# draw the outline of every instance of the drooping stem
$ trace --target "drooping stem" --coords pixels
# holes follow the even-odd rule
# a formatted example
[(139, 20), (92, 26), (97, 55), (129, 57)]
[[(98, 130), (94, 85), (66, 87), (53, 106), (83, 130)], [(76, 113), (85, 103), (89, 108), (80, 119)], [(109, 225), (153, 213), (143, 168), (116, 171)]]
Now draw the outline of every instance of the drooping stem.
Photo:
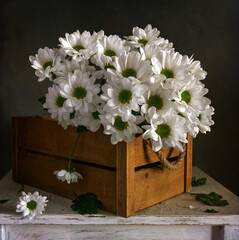
[(76, 200), (77, 199), (78, 201), (78, 197), (74, 190), (73, 189), (72, 193)]
[(68, 169), (72, 168), (71, 167), (71, 163), (72, 157), (74, 152), (80, 136), (80, 133), (79, 133), (76, 140), (71, 153), (68, 164)]

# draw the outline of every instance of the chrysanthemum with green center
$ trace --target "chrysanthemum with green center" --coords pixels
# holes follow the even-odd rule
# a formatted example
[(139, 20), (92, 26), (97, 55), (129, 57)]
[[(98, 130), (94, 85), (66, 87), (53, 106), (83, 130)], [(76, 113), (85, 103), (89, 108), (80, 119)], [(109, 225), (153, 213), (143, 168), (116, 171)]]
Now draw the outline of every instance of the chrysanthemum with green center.
[(89, 74), (80, 70), (75, 70), (74, 74), (73, 75), (69, 75), (68, 80), (68, 82), (62, 82), (60, 85), (61, 90), (60, 91), (61, 96), (67, 99), (64, 104), (71, 108), (72, 108), (77, 111), (81, 114), (87, 113), (100, 99), (98, 95), (100, 91), (100, 86), (99, 84), (95, 84), (95, 78), (93, 77), (89, 77)]
[(168, 69), (162, 69), (160, 73), (162, 74), (167, 78), (174, 78), (174, 74), (172, 70)]
[(182, 101), (183, 101), (187, 103), (188, 105), (191, 99), (191, 95), (188, 91), (184, 91), (184, 93), (183, 91), (181, 95)]
[(152, 74), (151, 66), (150, 65), (150, 61), (144, 61), (140, 53), (135, 51), (133, 51), (128, 53), (126, 52), (122, 53), (120, 56), (115, 57), (113, 65), (115, 69), (113, 70), (107, 69), (108, 74), (113, 78), (128, 78), (132, 81), (138, 80), (143, 83), (148, 81)]
[(82, 99), (86, 97), (87, 93), (86, 89), (82, 87), (76, 87), (73, 91), (73, 96), (78, 99)]
[(163, 101), (161, 97), (159, 96), (161, 95), (155, 95), (151, 96), (148, 100), (149, 109), (151, 107), (155, 107), (158, 111), (159, 110), (161, 109), (163, 105)]
[(56, 100), (56, 105), (60, 108), (62, 108), (64, 104), (64, 103), (66, 100), (67, 99), (59, 95)]
[(158, 125), (156, 130), (155, 131), (161, 138), (165, 138), (169, 136), (171, 131), (171, 129), (169, 125), (165, 124), (161, 124), (159, 125)]
[(136, 79), (137, 73), (134, 69), (130, 68), (126, 69), (125, 69), (122, 74), (122, 76), (126, 78), (131, 77), (135, 77)]
[(120, 102), (124, 104), (129, 103), (132, 99), (132, 92), (129, 90), (121, 90), (118, 96)]
[(123, 119), (119, 116), (118, 115), (115, 119), (114, 125), (113, 125), (117, 130), (122, 131), (126, 129), (127, 129), (128, 125), (128, 123), (121, 120)]
[(142, 127), (146, 129), (146, 130), (142, 137), (145, 139), (152, 139), (153, 141), (152, 146), (154, 151), (159, 151), (162, 147), (166, 150), (168, 146), (177, 148), (178, 151), (183, 151), (182, 145), (181, 142), (187, 142), (186, 136), (185, 131), (186, 133), (186, 130), (184, 126), (185, 122), (185, 118), (181, 117), (177, 114), (173, 108), (169, 108), (169, 109), (161, 113), (162, 114), (157, 113), (155, 109), (152, 113), (150, 126), (148, 125)]

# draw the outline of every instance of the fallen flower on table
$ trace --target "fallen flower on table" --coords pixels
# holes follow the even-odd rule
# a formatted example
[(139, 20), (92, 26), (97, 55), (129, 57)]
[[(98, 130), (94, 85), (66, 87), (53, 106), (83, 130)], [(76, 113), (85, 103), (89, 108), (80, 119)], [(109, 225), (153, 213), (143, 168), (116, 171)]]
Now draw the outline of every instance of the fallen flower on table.
[(16, 212), (22, 212), (23, 216), (23, 217), (27, 217), (30, 219), (31, 219), (38, 215), (42, 214), (43, 211), (45, 211), (45, 207), (47, 206), (46, 202), (48, 202), (47, 198), (48, 197), (39, 195), (39, 192), (35, 191), (33, 194), (29, 192), (27, 195), (25, 192), (22, 192), (22, 193), (21, 197), (20, 197), (16, 207)]
[(82, 175), (79, 173), (74, 170), (76, 169), (70, 168), (65, 168), (67, 169), (57, 170), (59, 171), (54, 171), (55, 176), (56, 174), (57, 179), (63, 181), (67, 181), (68, 185), (69, 184), (72, 182), (78, 182), (78, 179), (83, 179)]

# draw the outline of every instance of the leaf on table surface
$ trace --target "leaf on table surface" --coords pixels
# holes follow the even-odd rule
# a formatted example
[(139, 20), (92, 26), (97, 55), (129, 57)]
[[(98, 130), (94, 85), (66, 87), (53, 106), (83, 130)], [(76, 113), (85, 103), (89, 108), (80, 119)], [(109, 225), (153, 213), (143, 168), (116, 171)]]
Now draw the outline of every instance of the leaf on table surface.
[(193, 176), (192, 179), (192, 186), (200, 186), (206, 184), (207, 179), (205, 178), (198, 178), (197, 180), (195, 176)]
[(3, 204), (7, 202), (8, 201), (10, 200), (8, 199), (4, 200), (0, 200), (0, 204)]
[(213, 209), (207, 209), (203, 212), (210, 213), (217, 213), (219, 212)]
[(73, 194), (75, 198), (72, 202), (71, 208), (75, 211), (76, 211), (80, 214), (94, 214), (98, 213), (99, 208), (101, 204), (102, 203), (98, 200), (96, 195), (92, 193), (88, 192), (88, 193), (77, 196), (75, 192), (73, 192)]
[(206, 204), (212, 206), (224, 206), (228, 205), (228, 201), (226, 200), (222, 200), (222, 196), (214, 192), (212, 192), (208, 194), (202, 193), (193, 193), (191, 194), (196, 195), (196, 199), (201, 201)]

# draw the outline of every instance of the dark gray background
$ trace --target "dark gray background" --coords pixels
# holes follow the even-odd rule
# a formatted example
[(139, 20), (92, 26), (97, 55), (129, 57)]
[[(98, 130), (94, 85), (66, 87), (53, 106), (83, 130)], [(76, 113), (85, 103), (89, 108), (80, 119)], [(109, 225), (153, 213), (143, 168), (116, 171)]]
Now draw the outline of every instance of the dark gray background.
[(34, 55), (39, 48), (47, 46), (51, 48), (59, 45), (58, 38), (79, 29), (80, 30), (98, 31), (103, 29), (107, 35), (116, 34), (123, 36), (130, 35), (134, 26), (144, 27), (149, 23), (161, 30), (161, 36), (170, 40), (181, 54), (194, 55), (195, 60), (200, 60), (204, 69), (209, 73), (204, 83), (209, 90), (207, 96), (212, 100), (212, 104), (216, 111), (213, 117), (215, 124), (212, 128), (212, 132), (205, 135), (200, 133), (194, 141), (193, 158), (193, 164), (198, 166), (239, 196), (238, 177), (239, 162), (238, 155), (239, 132), (238, 121), (239, 63), (238, 59), (239, 53), (238, 15), (239, 1), (225, 0), (195, 1), (189, 0), (159, 1), (99, 1), (95, 4), (91, 1), (61, 0), (36, 1), (30, 0), (5, 0), (1, 10), (1, 20), (0, 24), (1, 38), (0, 50), (1, 56), (0, 71), (0, 106), (1, 116), (0, 120), (1, 132), (1, 147), (0, 176), (4, 175), (11, 167), (11, 116), (46, 114), (37, 100), (45, 94), (48, 85), (47, 81), (37, 84), (37, 79), (28, 59), (29, 55)]

